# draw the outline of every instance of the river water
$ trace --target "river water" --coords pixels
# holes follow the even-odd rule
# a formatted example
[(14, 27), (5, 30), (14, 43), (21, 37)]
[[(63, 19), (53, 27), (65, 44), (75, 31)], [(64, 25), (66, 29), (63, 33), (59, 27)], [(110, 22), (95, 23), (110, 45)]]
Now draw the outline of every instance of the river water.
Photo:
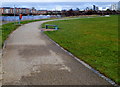
[[(31, 20), (40, 19), (53, 18), (60, 18), (62, 16), (58, 15), (56, 16), (50, 15), (41, 15), (37, 16), (24, 16), (23, 15), (22, 20)], [(14, 16), (16, 17), (12, 16), (0, 16), (0, 19), (3, 21), (18, 21), (19, 20), (19, 16)]]

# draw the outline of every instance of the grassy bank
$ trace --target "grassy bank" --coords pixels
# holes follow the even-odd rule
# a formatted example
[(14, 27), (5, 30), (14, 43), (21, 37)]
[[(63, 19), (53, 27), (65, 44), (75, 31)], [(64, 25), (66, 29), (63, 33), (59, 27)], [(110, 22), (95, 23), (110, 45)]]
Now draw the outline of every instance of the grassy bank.
[[(19, 23), (15, 23), (15, 25), (13, 21), (12, 23), (3, 24), (1, 27), (0, 32), (0, 46), (2, 47), (4, 42), (7, 38), (9, 34), (20, 26), (20, 25), (17, 24)], [(21, 24), (24, 24), (37, 21), (47, 20), (49, 19), (41, 19), (37, 20), (33, 20), (21, 21)]]
[(119, 68), (118, 61), (118, 23), (118, 16), (113, 16), (109, 17), (105, 17), (89, 18), (77, 19), (69, 20), (65, 20), (49, 22), (43, 24), (44, 27), (44, 24), (51, 24), (58, 25), (60, 29), (57, 31), (48, 31), (44, 33), (46, 34), (55, 41), (67, 50), (82, 60), (89, 64), (93, 67), (98, 70), (106, 76), (110, 78), (119, 84), (120, 84), (120, 78), (118, 78), (118, 66)]

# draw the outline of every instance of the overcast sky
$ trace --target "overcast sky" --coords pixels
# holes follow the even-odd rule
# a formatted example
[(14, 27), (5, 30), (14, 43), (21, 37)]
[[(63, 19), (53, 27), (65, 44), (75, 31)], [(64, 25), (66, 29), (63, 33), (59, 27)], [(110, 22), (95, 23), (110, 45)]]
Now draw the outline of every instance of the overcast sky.
[[(110, 7), (112, 3), (113, 4), (116, 3), (120, 0), (2, 0), (2, 4), (0, 6), (7, 7), (13, 7), (15, 5), (16, 7), (29, 8), (35, 7), (37, 10), (50, 10), (56, 9), (58, 10), (67, 9), (74, 8), (72, 9), (76, 8), (85, 9), (87, 7), (92, 8), (93, 5), (95, 5), (99, 7)], [(54, 3), (56, 2), (67, 2), (65, 3)], [(51, 2), (53, 4), (45, 3), (47, 2)], [(68, 2), (73, 2), (71, 3)], [(101, 2), (103, 3), (100, 3)]]
[(120, 1), (120, 0), (0, 0), (2, 2), (116, 2)]

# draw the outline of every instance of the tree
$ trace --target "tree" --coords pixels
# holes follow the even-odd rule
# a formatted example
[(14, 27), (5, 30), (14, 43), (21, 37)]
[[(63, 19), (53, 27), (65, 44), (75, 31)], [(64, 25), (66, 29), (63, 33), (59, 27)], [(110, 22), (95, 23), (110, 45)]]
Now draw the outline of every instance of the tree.
[(69, 17), (70, 16), (74, 16), (74, 12), (73, 9), (70, 9), (68, 12)]
[(86, 7), (86, 10), (90, 10), (89, 7)]
[(109, 9), (105, 10), (108, 12), (111, 12), (111, 10)]
[(80, 9), (78, 8), (76, 8), (76, 11), (80, 11)]

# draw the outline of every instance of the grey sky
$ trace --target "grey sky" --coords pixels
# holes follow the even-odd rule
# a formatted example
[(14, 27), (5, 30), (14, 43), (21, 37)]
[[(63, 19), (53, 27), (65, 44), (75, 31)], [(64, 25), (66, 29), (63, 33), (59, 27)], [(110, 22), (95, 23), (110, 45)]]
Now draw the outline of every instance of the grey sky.
[[(2, 2), (3, 2), (1, 6), (6, 7), (14, 7), (14, 5), (17, 7), (30, 8), (34, 7), (38, 10), (47, 10), (45, 9), (49, 10), (53, 10), (57, 9), (58, 10), (67, 9), (74, 8), (72, 9), (76, 8), (85, 9), (87, 7), (92, 8), (93, 5), (95, 5), (101, 8), (102, 7), (110, 7), (112, 3), (113, 4), (116, 3), (120, 0), (103, 0), (105, 1), (101, 0), (4, 0), (4, 1), (2, 0)], [(49, 2), (52, 4), (47, 3), (45, 2)], [(57, 2), (61, 2), (62, 3), (57, 3)], [(73, 3), (68, 3), (70, 2), (71, 2)], [(103, 3), (98, 3), (101, 2)], [(65, 3), (66, 1), (67, 3)]]
[(120, 1), (120, 0), (1, 0), (1, 2), (116, 2)]
[(17, 7), (27, 8), (31, 8), (34, 7), (38, 10), (53, 10), (57, 9), (58, 10), (67, 9), (74, 8), (72, 9), (80, 8), (81, 10), (86, 8), (87, 7), (91, 8), (90, 9), (94, 6), (92, 5), (95, 5), (101, 8), (102, 7), (110, 7), (112, 3), (113, 4), (118, 3), (116, 2), (71, 2), (73, 3), (69, 2), (48, 2), (50, 3), (42, 2), (5, 2), (1, 5), (4, 7), (14, 7), (14, 5)]

